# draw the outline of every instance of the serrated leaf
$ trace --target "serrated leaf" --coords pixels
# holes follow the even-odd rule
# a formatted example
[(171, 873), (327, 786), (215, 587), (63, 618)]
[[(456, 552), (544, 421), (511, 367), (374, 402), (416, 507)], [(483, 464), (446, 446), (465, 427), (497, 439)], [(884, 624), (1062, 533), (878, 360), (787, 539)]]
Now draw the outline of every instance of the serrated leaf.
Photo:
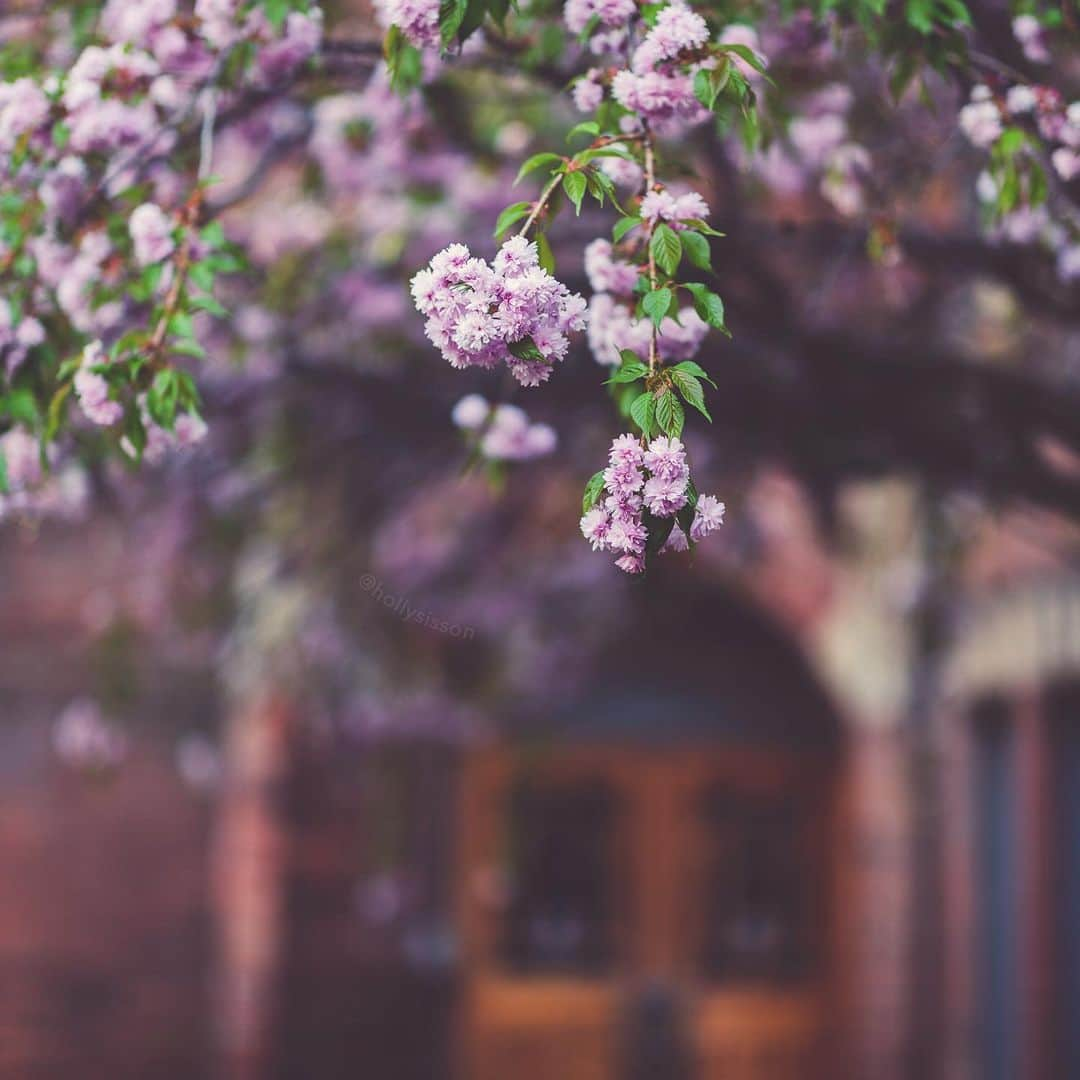
[(647, 438), (651, 437), (655, 428), (655, 398), (651, 392), (644, 392), (633, 401), (630, 407), (630, 417), (637, 426)]
[(727, 234), (716, 230), (703, 220), (695, 218), (684, 219), (684, 223), (699, 232), (707, 236), (716, 237), (723, 237)]
[(655, 414), (656, 421), (662, 431), (672, 437), (678, 437), (682, 432), (686, 415), (681, 404), (670, 389), (665, 389), (663, 393), (656, 399)]
[(440, 37), (443, 48), (447, 50), (456, 37), (464, 19), (469, 0), (441, 0), (438, 19), (440, 30)]
[(674, 274), (681, 260), (682, 246), (680, 239), (673, 229), (668, 224), (660, 223), (655, 227), (650, 242), (650, 251), (656, 263), (664, 273), (670, 276)]
[(564, 159), (561, 155), (551, 152), (542, 152), (533, 155), (523, 163), (514, 182), (515, 186), (527, 175), (549, 164), (561, 163)]
[(692, 375), (709, 383), (713, 388), (717, 388), (717, 385), (704, 369), (697, 362), (690, 360), (686, 360), (679, 363), (672, 368), (672, 372), (679, 371), (687, 374)]
[(567, 196), (575, 207), (576, 214), (580, 215), (582, 202), (587, 188), (587, 178), (582, 171), (567, 173), (563, 181), (563, 186)]
[(700, 283), (688, 283), (683, 286), (693, 295), (694, 308), (699, 317), (709, 325), (718, 329), (725, 330), (723, 302), (719, 296)]
[(674, 295), (671, 289), (664, 287), (645, 294), (641, 301), (643, 311), (652, 321), (655, 327), (659, 328), (663, 320), (667, 315)]
[(631, 353), (632, 359), (625, 359), (608, 382), (612, 384), (623, 384), (633, 382), (646, 376), (649, 371), (648, 366), (639, 359), (635, 354)]
[(670, 373), (674, 384), (682, 396), (684, 401), (702, 414), (711, 423), (712, 419), (706, 407), (702, 385), (697, 377), (684, 371), (672, 369)]
[(716, 46), (720, 50), (734, 54), (760, 74), (766, 75), (767, 69), (764, 59), (746, 45), (729, 43)]
[(626, 216), (618, 220), (613, 227), (612, 232), (614, 242), (618, 243), (630, 232), (642, 223), (641, 219), (637, 217)]
[(527, 216), (531, 210), (533, 203), (526, 201), (522, 201), (507, 206), (498, 216), (493, 236), (497, 238), (517, 221)]
[(590, 120), (579, 123), (569, 131), (566, 138), (568, 142), (578, 135), (586, 134), (596, 138), (600, 133), (600, 128), (598, 123), (594, 120)]
[(681, 242), (683, 251), (691, 263), (702, 270), (711, 271), (711, 249), (707, 239), (696, 231), (684, 230), (680, 235)]
[(537, 243), (539, 265), (549, 274), (554, 275), (556, 267), (554, 255), (546, 233), (538, 233), (535, 238), (536, 245)]
[(585, 487), (582, 502), (582, 515), (586, 514), (595, 505), (604, 486), (604, 473), (601, 469), (590, 478)]

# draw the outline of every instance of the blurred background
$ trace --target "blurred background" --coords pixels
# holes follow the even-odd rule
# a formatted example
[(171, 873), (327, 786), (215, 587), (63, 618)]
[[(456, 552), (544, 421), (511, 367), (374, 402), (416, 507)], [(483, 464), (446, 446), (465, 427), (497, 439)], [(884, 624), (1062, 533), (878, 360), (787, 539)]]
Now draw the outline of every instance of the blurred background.
[[(696, 168), (724, 238), (712, 250), (735, 341), (709, 340), (699, 359), (719, 381), (713, 427), (687, 437), (699, 488), (727, 501), (728, 524), (687, 559), (671, 556), (643, 581), (627, 580), (578, 535), (579, 492), (620, 427), (584, 347), (522, 405), (558, 430), (559, 448), (542, 462), (471, 469), (449, 412), (466, 391), (492, 392), (481, 374), (451, 372), (424, 340), (404, 279), (448, 241), (465, 238), (482, 254), (521, 157), (560, 142), (574, 118), (542, 84), (462, 69), (435, 77), (425, 110), (371, 89), (371, 58), (332, 49), (314, 84), (262, 105), (216, 136), (225, 228), (254, 251), (201, 377), (211, 435), (200, 450), (134, 477), (110, 464), (58, 479), (55, 515), (0, 509), (0, 1077), (371, 1077), (375, 1080), (1047, 1080), (1080, 1076), (1080, 533), (1080, 313), (1075, 286), (1023, 237), (984, 234), (973, 189), (981, 163), (954, 128), (965, 89), (930, 80), (940, 108), (884, 106), (873, 63), (795, 21), (763, 42), (777, 77), (802, 102), (844, 72), (847, 123), (874, 156), (876, 178), (836, 193), (819, 165), (793, 157), (754, 166), (740, 146), (696, 135), (668, 151)], [(597, 210), (553, 229), (561, 279), (585, 290), (580, 248), (611, 225)], [(378, 31), (362, 5), (330, 4), (332, 40), (374, 41)], [(33, 30), (38, 4), (0, 22), (10, 44)]]

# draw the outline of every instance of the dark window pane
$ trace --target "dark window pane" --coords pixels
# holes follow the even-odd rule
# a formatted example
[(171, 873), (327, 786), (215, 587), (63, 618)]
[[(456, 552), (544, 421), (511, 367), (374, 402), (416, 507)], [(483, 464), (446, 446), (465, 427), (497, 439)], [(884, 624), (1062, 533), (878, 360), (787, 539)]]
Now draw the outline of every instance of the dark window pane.
[(523, 972), (601, 974), (612, 967), (613, 884), (611, 866), (614, 835), (614, 810), (611, 792), (602, 784), (545, 787), (523, 782), (512, 795), (510, 816), (510, 860), (513, 891), (503, 935), (503, 959), (511, 969)]
[(815, 886), (808, 874), (809, 815), (799, 799), (757, 796), (752, 797), (717, 788), (707, 796), (704, 807), (707, 826), (706, 916), (703, 958), (705, 975), (721, 980), (795, 981), (808, 975), (811, 965), (809, 942)]

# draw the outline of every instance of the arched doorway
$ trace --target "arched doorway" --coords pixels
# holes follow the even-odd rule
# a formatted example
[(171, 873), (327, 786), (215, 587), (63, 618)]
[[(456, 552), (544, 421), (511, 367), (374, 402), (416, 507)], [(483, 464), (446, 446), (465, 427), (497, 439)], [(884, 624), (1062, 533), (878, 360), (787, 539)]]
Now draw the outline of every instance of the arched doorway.
[(832, 928), (837, 892), (839, 721), (796, 646), (762, 615), (732, 595), (699, 587), (679, 597), (650, 595), (632, 629), (612, 640), (597, 662), (589, 690), (568, 706), (517, 724), (512, 737), (468, 755), (462, 774), (457, 900), (464, 952), (458, 1052), (462, 1080), (620, 1080), (647, 1076), (675, 1080), (798, 1080), (839, 1075), (836, 1062), (838, 973)]

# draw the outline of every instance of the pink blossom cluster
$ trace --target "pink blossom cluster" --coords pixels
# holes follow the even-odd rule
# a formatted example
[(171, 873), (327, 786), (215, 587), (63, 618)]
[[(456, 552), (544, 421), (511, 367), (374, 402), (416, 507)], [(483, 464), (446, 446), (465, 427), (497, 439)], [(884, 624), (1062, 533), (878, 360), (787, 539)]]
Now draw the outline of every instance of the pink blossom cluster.
[[(0, 85), (0, 152), (10, 153), (19, 141), (28, 151), (9, 179), (10, 188), (27, 199), (40, 201), (42, 211), (36, 231), (26, 242), (41, 287), (33, 291), (35, 317), (59, 309), (79, 332), (96, 336), (117, 332), (126, 312), (119, 301), (97, 302), (92, 294), (100, 285), (114, 284), (122, 269), (111, 256), (118, 254), (103, 229), (84, 226), (73, 243), (70, 229), (94, 193), (118, 194), (141, 177), (151, 180), (154, 197), (131, 214), (130, 228), (137, 265), (164, 260), (172, 250), (170, 219), (160, 204), (176, 203), (186, 185), (163, 161), (177, 140), (177, 117), (185, 115), (214, 71), (219, 51), (247, 40), (257, 43), (253, 80), (266, 82), (286, 61), (293, 67), (314, 53), (322, 29), (319, 9), (291, 13), (280, 33), (269, 24), (261, 8), (233, 0), (196, 0), (193, 19), (179, 11), (176, 0), (108, 0), (98, 25), (106, 41), (86, 46), (65, 72), (39, 81), (24, 77)], [(61, 143), (53, 137), (59, 127), (67, 133)], [(32, 318), (21, 333), (30, 335), (35, 322)], [(102, 271), (108, 259), (111, 283)]]
[(332, 95), (321, 99), (314, 105), (312, 130), (308, 145), (328, 184), (335, 193), (357, 193), (370, 188), (400, 187), (400, 177), (409, 171), (412, 157), (409, 140), (422, 126), (422, 115), (416, 95), (406, 99), (392, 90), (385, 67), (380, 65), (362, 92)]
[(712, 59), (694, 63), (686, 62), (684, 54), (700, 48), (709, 40), (708, 26), (702, 18), (680, 2), (662, 9), (655, 23), (631, 57), (630, 66), (615, 73), (611, 85), (612, 95), (619, 104), (665, 129), (703, 122), (710, 114), (694, 95), (694, 76), (699, 68), (716, 63)]
[(1036, 16), (1029, 14), (1023, 14), (1015, 17), (1012, 23), (1013, 35), (1021, 47), (1026, 58), (1033, 63), (1046, 63), (1051, 59), (1049, 51), (1046, 45), (1043, 27)]
[(456, 404), (452, 413), (452, 419), (459, 428), (479, 438), (478, 448), (486, 458), (498, 461), (525, 461), (548, 455), (553, 452), (557, 444), (557, 434), (549, 424), (531, 423), (525, 411), (516, 406), (504, 403), (493, 405), (480, 394), (469, 394)]
[(598, 25), (589, 38), (589, 49), (596, 54), (616, 51), (624, 45), (627, 37), (627, 27), (637, 14), (638, 8), (636, 0), (567, 0), (564, 10), (564, 18), (568, 30), (575, 35), (581, 35), (595, 18)]
[(73, 768), (95, 772), (113, 768), (120, 764), (127, 755), (128, 746), (126, 737), (106, 719), (98, 703), (86, 698), (79, 698), (69, 703), (57, 718), (52, 731), (52, 743), (54, 751), (64, 764)]
[(492, 264), (473, 256), (464, 244), (452, 244), (433, 258), (428, 267), (415, 275), (410, 286), (418, 310), (427, 317), (426, 334), (454, 368), (480, 367), (491, 368), (504, 362), (522, 386), (535, 386), (549, 379), (554, 363), (564, 358), (569, 346), (569, 333), (584, 329), (585, 300), (540, 268), (536, 244), (519, 235), (503, 243)]
[(382, 7), (382, 15), (385, 23), (396, 25), (413, 46), (422, 49), (438, 48), (441, 44), (439, 21), (440, 0), (386, 0)]
[[(686, 506), (690, 499), (689, 488), (690, 473), (683, 445), (677, 438), (655, 437), (645, 448), (633, 434), (622, 434), (613, 441), (607, 467), (603, 473), (603, 486), (594, 504), (580, 519), (581, 532), (595, 551), (607, 551), (617, 555), (616, 566), (628, 573), (641, 573), (645, 568), (645, 554), (649, 536), (645, 513), (654, 518), (671, 518)], [(698, 497), (689, 536), (696, 543), (722, 524), (725, 507), (713, 496)], [(675, 523), (660, 552), (687, 550), (689, 541), (681, 527)]]
[[(694, 78), (698, 71), (715, 67), (716, 56), (702, 54), (710, 42), (711, 35), (705, 20), (680, 0), (676, 0), (657, 13), (654, 24), (632, 54), (629, 67), (616, 72), (611, 82), (612, 95), (619, 104), (669, 132), (677, 132), (683, 127), (704, 121), (710, 114), (697, 99), (694, 92)], [(745, 45), (757, 52), (758, 38), (752, 28), (733, 23), (719, 37), (719, 44)], [(597, 99), (596, 90), (586, 86), (577, 91), (579, 107)], [(737, 57), (734, 61), (753, 81), (761, 76)], [(585, 83), (597, 81), (586, 77)]]
[[(207, 424), (198, 414), (178, 412), (171, 431), (160, 426), (150, 416), (145, 395), (140, 395), (137, 400), (146, 439), (141, 458), (148, 465), (159, 465), (173, 450), (187, 450), (204, 441), (208, 432)], [(125, 435), (121, 441), (121, 448), (133, 460), (139, 457), (129, 438)]]
[[(959, 125), (973, 145), (983, 149), (990, 149), (1003, 134), (1007, 124), (1033, 126), (1039, 135), (1052, 148), (1049, 155), (1051, 166), (1062, 182), (1069, 183), (1080, 177), (1080, 102), (1065, 103), (1059, 92), (1048, 86), (1015, 84), (996, 96), (989, 86), (980, 84), (972, 89), (969, 102), (959, 113)], [(998, 218), (993, 212), (998, 196), (998, 183), (990, 172), (984, 171), (978, 178), (976, 193), (981, 203), (990, 208), (990, 235), (993, 240), (1017, 244), (1039, 243), (1056, 257), (1058, 277), (1068, 283), (1080, 278), (1080, 241), (1070, 223), (1055, 219), (1048, 204), (1032, 205), (1022, 203)]]
[(109, 364), (109, 359), (101, 341), (93, 341), (84, 348), (80, 366), (73, 379), (74, 392), (83, 413), (90, 422), (99, 426), (108, 427), (117, 423), (123, 417), (123, 405), (113, 398), (109, 382), (98, 369)]
[(4, 299), (0, 299), (0, 352), (5, 358), (5, 370), (10, 375), (19, 368), (25, 359), (29, 350), (43, 343), (45, 339), (45, 330), (41, 322), (35, 317), (14, 311), (10, 303)]
[[(649, 320), (636, 318), (634, 288), (640, 269), (619, 256), (610, 241), (599, 237), (588, 245), (585, 252), (585, 270), (594, 291), (588, 310), (588, 342), (597, 363), (613, 366), (620, 364), (620, 351), (630, 349), (642, 357), (648, 354), (653, 325)], [(657, 346), (660, 357), (665, 360), (689, 359), (698, 351), (709, 329), (690, 305), (680, 309), (679, 322), (666, 317), (660, 325)]]
[(867, 149), (851, 137), (847, 115), (853, 103), (853, 94), (846, 85), (831, 83), (804, 97), (788, 125), (787, 140), (777, 139), (747, 164), (770, 189), (781, 195), (801, 193), (815, 183), (820, 194), (837, 212), (846, 217), (857, 216), (865, 211), (865, 179), (873, 164)]
[(969, 103), (960, 110), (958, 119), (961, 129), (973, 145), (983, 149), (989, 148), (1001, 137), (1008, 121), (1018, 122), (1029, 121), (1034, 124), (1040, 136), (1048, 142), (1061, 144), (1058, 149), (1064, 152), (1054, 158), (1055, 167), (1066, 181), (1075, 175), (1077, 152), (1080, 148), (1080, 101), (1066, 105), (1058, 90), (1046, 86), (1022, 84), (1012, 85), (999, 97), (984, 83), (972, 88)]

